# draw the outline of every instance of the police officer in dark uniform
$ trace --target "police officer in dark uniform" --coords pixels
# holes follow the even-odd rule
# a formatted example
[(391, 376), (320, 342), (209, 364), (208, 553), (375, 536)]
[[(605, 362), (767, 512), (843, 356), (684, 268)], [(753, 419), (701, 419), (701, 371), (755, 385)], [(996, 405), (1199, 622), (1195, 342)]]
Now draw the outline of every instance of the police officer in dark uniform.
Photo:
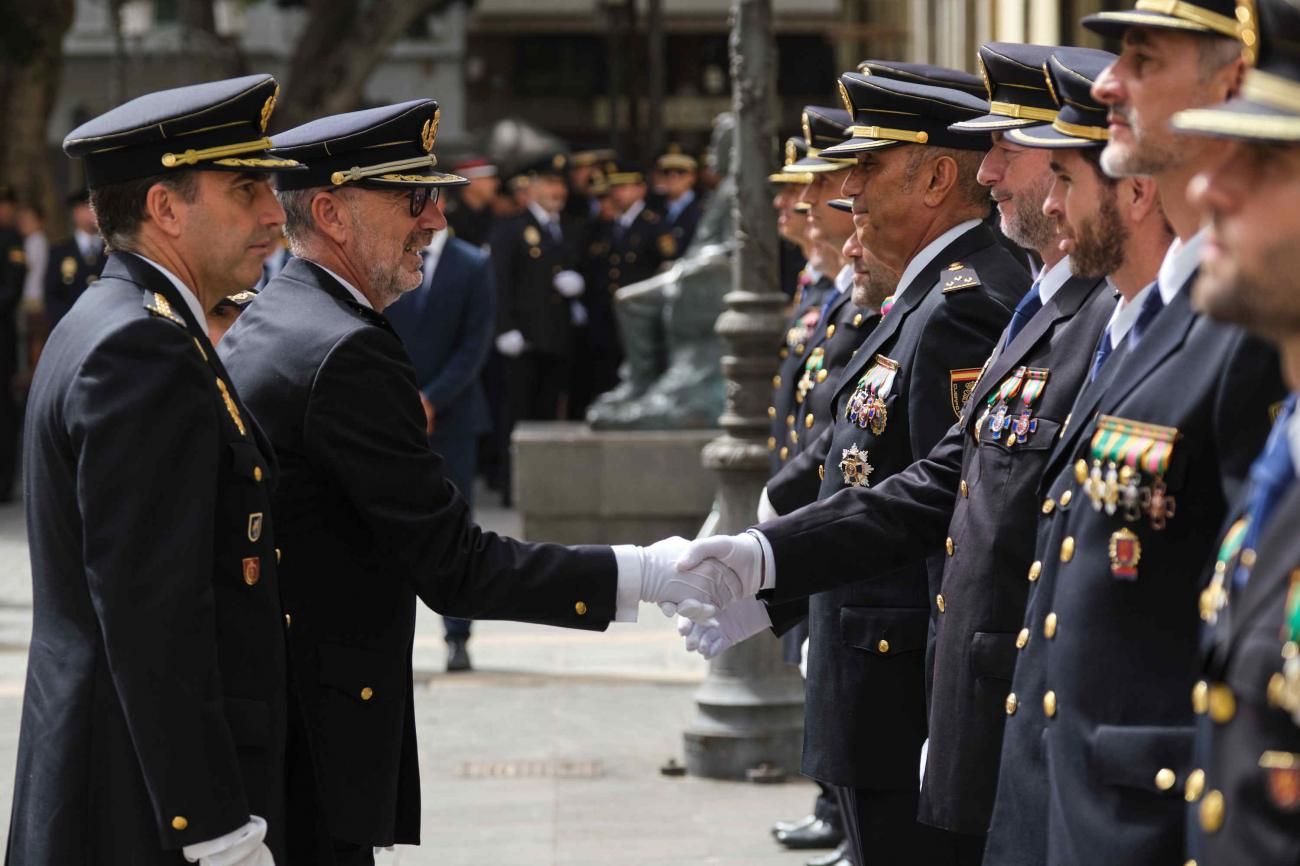
[[(1028, 286), (1028, 276), (983, 223), (988, 197), (974, 177), (989, 140), (947, 131), (949, 124), (987, 114), (987, 103), (965, 92), (850, 73), (840, 77), (844, 97), (855, 113), (849, 140), (821, 152), (821, 157), (858, 156), (859, 162), (843, 186), (860, 214), (859, 237), (885, 266), (902, 270), (898, 293), (884, 306), (882, 318), (835, 382), (834, 421), (826, 433), (819, 500), (849, 488), (877, 484), (926, 454), (959, 416), (964, 396)], [(930, 618), (925, 563), (892, 571), (890, 579), (852, 585), (814, 595), (804, 607), (794, 604), (773, 609), (772, 622), (779, 629), (808, 611), (810, 640), (803, 772), (834, 785), (840, 796), (855, 863), (946, 863), (941, 840), (917, 823), (917, 777), (926, 729), (924, 661)], [(777, 524), (768, 538), (748, 534), (696, 544), (696, 553), (707, 553), (712, 545), (749, 551), (750, 559), (773, 563), (777, 588), (782, 568), (797, 570), (818, 559)], [(857, 552), (868, 563), (873, 553), (864, 547)]]
[(1247, 52), (1257, 52), (1258, 64), (1247, 72), (1242, 94), (1219, 108), (1194, 109), (1173, 116), (1175, 129), (1234, 141), (1226, 157), (1202, 178), (1196, 203), (1212, 218), (1210, 235), (1219, 252), (1205, 260), (1192, 294), (1198, 307), (1214, 317), (1242, 325), (1278, 346), (1290, 395), (1249, 475), (1249, 483), (1216, 554), (1211, 581), (1200, 597), (1200, 613), (1205, 622), (1203, 675), (1190, 693), (1196, 718), (1196, 761), (1183, 786), (1193, 844), (1188, 856), (1200, 866), (1259, 866), (1300, 861), (1300, 586), (1295, 577), (1300, 554), (1295, 528), (1300, 517), (1296, 391), (1300, 390), (1297, 318), (1300, 291), (1294, 266), (1297, 210), (1291, 206), (1300, 184), (1300, 9), (1283, 0), (1260, 0), (1257, 10), (1243, 4), (1242, 26), (1258, 36)]
[(468, 505), (444, 475), (441, 459), (430, 450), (413, 366), (382, 309), (422, 283), (421, 251), (445, 224), (435, 196), (461, 179), (433, 170), (438, 108), (434, 100), (418, 100), (317, 120), (274, 137), (274, 153), (308, 163), (308, 171), (280, 176), (277, 191), (286, 208), (285, 232), (295, 256), (245, 310), (220, 343), (221, 356), (276, 449), (283, 475), (275, 496), (291, 666), (302, 709), (306, 753), (294, 752), (294, 770), (307, 758), (316, 785), (295, 788), (298, 809), (315, 813), (313, 834), (296, 838), (296, 857), (319, 866), (373, 863), (372, 847), (419, 843), (419, 774), (413, 710), (411, 653), (417, 597), (442, 614), (476, 619), (509, 618), (598, 631), (617, 619), (634, 619), (637, 599), (675, 603), (706, 594), (702, 580), (680, 581), (671, 563), (686, 544), (681, 538), (649, 548), (528, 545), (483, 532), (470, 521)]
[(146, 95), (92, 120), (68, 134), (64, 151), (84, 160), (94, 209), (112, 250), (95, 291), (82, 299), (50, 337), (34, 377), (28, 409), (24, 459), (35, 600), (7, 861), (14, 866), (212, 863), (263, 865), (284, 857), (286, 711), (284, 633), (269, 503), (275, 474), (272, 452), (208, 339), (205, 308), (254, 280), (284, 216), (263, 173), (297, 165), (269, 154), (265, 131), (278, 90), (271, 76), (255, 75)]
[(51, 247), (44, 280), (44, 307), (48, 327), (53, 328), (82, 294), (98, 277), (104, 265), (105, 257), (104, 244), (90, 207), (88, 191), (83, 190), (67, 198), (67, 202), (73, 227), (73, 237)]
[(703, 200), (696, 191), (698, 172), (698, 160), (677, 148), (673, 148), (658, 158), (655, 164), (655, 192), (662, 200), (657, 204), (662, 211), (663, 219), (658, 244), (663, 259), (669, 261), (676, 259), (689, 247), (703, 212)]
[(1229, 503), (1240, 494), (1251, 459), (1262, 447), (1273, 407), (1282, 397), (1275, 352), (1237, 329), (1216, 323), (1194, 311), (1189, 294), (1205, 239), (1198, 214), (1186, 199), (1187, 181), (1201, 168), (1218, 163), (1220, 146), (1174, 134), (1168, 119), (1179, 107), (1212, 105), (1232, 95), (1244, 69), (1233, 3), (1208, 1), (1100, 14), (1083, 20), (1087, 27), (1123, 40), (1123, 53), (1097, 78), (1091, 93), (1112, 111), (1110, 136), (1100, 162), (1111, 176), (1139, 174), (1154, 178), (1167, 219), (1178, 237), (1160, 266), (1156, 283), (1127, 305), (1137, 313), (1123, 341), (1115, 342), (1110, 324), (1099, 342), (1098, 372), (1080, 393), (1044, 470), (1036, 558), (1027, 571), (1030, 595), (1010, 694), (997, 791), (985, 861), (989, 864), (1181, 864), (1190, 771), (1198, 639), (1197, 599)]

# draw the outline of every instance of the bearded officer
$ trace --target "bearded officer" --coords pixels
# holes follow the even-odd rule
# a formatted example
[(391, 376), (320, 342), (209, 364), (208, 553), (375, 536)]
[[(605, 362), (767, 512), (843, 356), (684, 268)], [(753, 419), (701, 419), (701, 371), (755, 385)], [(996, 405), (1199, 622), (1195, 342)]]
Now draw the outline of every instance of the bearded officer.
[(265, 866), (284, 854), (285, 645), (268, 502), (275, 472), (271, 451), (208, 339), (204, 311), (254, 281), (284, 219), (264, 172), (294, 168), (297, 163), (270, 155), (264, 134), (278, 88), (270, 75), (255, 75), (144, 95), (70, 132), (64, 151), (85, 161), (93, 208), (111, 251), (96, 287), (75, 305), (52, 334), (36, 371), (28, 408), (24, 461), (35, 604), (8, 851), (12, 866), (215, 863)]
[(603, 631), (612, 620), (635, 620), (637, 599), (679, 603), (719, 584), (690, 576), (678, 581), (669, 560), (686, 545), (680, 538), (648, 548), (525, 544), (483, 532), (470, 521), (468, 505), (445, 478), (441, 459), (430, 450), (414, 368), (381, 310), (422, 281), (420, 250), (446, 225), (437, 201), (440, 191), (463, 180), (434, 170), (438, 106), (434, 100), (417, 100), (313, 121), (274, 137), (274, 153), (308, 163), (308, 170), (280, 176), (278, 194), (286, 210), (285, 232), (295, 256), (252, 302), (220, 343), (221, 356), (276, 449), (284, 473), (275, 495), (291, 660), (316, 790), (296, 788), (297, 807), (317, 807), (315, 835), (296, 853), (314, 864), (372, 864), (372, 846), (419, 843), (419, 774), (414, 724), (411, 654), (417, 598), (441, 614), (475, 619), (511, 619)]

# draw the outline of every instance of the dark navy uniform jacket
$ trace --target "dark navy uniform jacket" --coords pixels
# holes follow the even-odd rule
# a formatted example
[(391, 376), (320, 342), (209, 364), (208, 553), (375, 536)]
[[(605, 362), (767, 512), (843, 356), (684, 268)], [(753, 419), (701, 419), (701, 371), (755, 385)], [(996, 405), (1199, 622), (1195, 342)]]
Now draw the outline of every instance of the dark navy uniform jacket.
[(83, 255), (75, 239), (51, 246), (44, 281), (44, 295), (45, 311), (50, 327), (58, 323), (76, 301), (98, 277), (105, 263), (103, 255), (90, 258)]
[[(923, 457), (955, 422), (968, 389), (1029, 283), (1028, 275), (982, 223), (962, 233), (935, 256), (901, 292), (835, 382), (834, 423), (816, 446), (825, 457), (819, 499), (827, 499), (856, 480), (877, 484)], [(840, 785), (894, 790), (916, 785), (920, 748), (926, 736), (924, 658), (930, 619), (926, 564), (915, 564), (879, 581), (852, 584), (817, 594), (807, 601), (810, 641), (803, 772), (819, 780)], [(819, 550), (805, 543), (796, 527), (777, 520), (763, 526), (776, 560), (776, 601), (783, 600), (780, 574), (810, 571), (809, 564), (818, 562)], [(872, 381), (887, 368), (894, 374), (879, 392), (889, 414), (883, 428), (858, 427), (847, 415), (862, 380)], [(772, 611), (778, 632), (803, 616), (798, 604)], [(863, 546), (859, 574), (867, 576), (873, 551)], [(851, 451), (861, 456), (855, 470), (840, 461)]]
[[(1192, 311), (1189, 279), (1149, 324), (1136, 348), (1117, 348), (1097, 382), (1082, 391), (1044, 472), (1036, 557), (1026, 575), (1031, 588), (1013, 683), (1006, 701), (1006, 724), (986, 865), (1183, 864), (1185, 784), (1191, 765), (1193, 715), (1189, 697), (1198, 676), (1199, 595), (1230, 500), (1234, 501), (1268, 430), (1270, 407), (1283, 397), (1276, 352), (1237, 329), (1218, 324)], [(1141, 455), (1140, 472), (1126, 473), (1136, 496), (1127, 508), (1124, 477), (1110, 476), (1113, 449)], [(1094, 505), (1093, 466), (1103, 489), (1121, 492)]]
[(382, 315), (356, 302), (342, 285), (314, 264), (297, 257), (267, 285), (222, 340), (220, 354), (275, 447), (283, 475), (275, 497), (285, 611), (292, 617), (290, 652), (326, 824), (336, 838), (356, 844), (418, 844), (419, 784), (412, 693), (412, 652), (416, 597), (441, 614), (476, 619), (510, 619), (594, 630), (604, 630), (615, 615), (616, 565), (611, 548), (524, 544), (484, 532), (471, 522), (467, 505), (443, 475), (441, 460), (429, 449), (414, 370), (401, 343)]
[(491, 259), (496, 272), (498, 334), (517, 329), (524, 335), (528, 350), (556, 356), (570, 356), (575, 350), (569, 303), (554, 287), (554, 276), (564, 270), (575, 270), (580, 266), (579, 253), (585, 240), (583, 225), (561, 216), (561, 239), (557, 241), (547, 229), (541, 226), (530, 210), (525, 210), (521, 215), (496, 222), (490, 238)]
[(267, 819), (269, 845), (278, 861), (284, 856), (285, 642), (270, 513), (271, 451), (208, 340), (174, 285), (156, 268), (132, 254), (113, 253), (97, 286), (53, 330), (35, 374), (27, 414), (24, 454), (27, 516), (34, 587), (33, 623), (7, 860), (13, 866), (76, 866), (80, 864), (184, 864), (180, 848), (231, 833), (255, 814)]
[(793, 303), (792, 313), (781, 336), (777, 372), (773, 379), (773, 398), (769, 407), (770, 431), (768, 446), (770, 454), (770, 473), (774, 476), (798, 449), (798, 441), (791, 441), (789, 435), (796, 422), (795, 416), (798, 379), (808, 356), (824, 333), (825, 324), (820, 321), (810, 327), (803, 321), (810, 310), (818, 310), (836, 289), (832, 277), (823, 275), (814, 282), (797, 290)]

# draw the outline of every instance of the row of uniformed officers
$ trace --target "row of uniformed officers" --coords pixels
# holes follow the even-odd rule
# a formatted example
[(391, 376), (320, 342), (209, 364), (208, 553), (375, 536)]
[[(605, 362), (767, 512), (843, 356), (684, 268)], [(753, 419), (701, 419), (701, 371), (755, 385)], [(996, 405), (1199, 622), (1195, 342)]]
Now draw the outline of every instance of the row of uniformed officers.
[[(513, 619), (594, 630), (635, 618), (640, 600), (701, 616), (715, 611), (720, 565), (683, 572), (673, 566), (688, 542), (678, 537), (647, 547), (526, 544), (480, 531), (425, 435), (428, 422), (409, 357), (382, 310), (424, 281), (421, 252), (446, 225), (438, 197), (465, 179), (435, 169), (439, 106), (429, 98), (330, 117), (267, 138), (278, 87), (266, 74), (147, 94), (89, 121), (65, 138), (65, 152), (84, 161), (93, 209), (108, 249), (102, 275), (53, 329), (35, 373), (27, 413), (23, 460), (34, 591), (33, 625), (6, 860), (13, 866), (181, 864), (236, 866), (372, 864), (374, 847), (420, 842), (420, 784), (412, 696), (412, 649), (417, 599), (446, 616)], [(255, 281), (283, 234), (293, 256), (231, 323), (220, 308)]]
[[(996, 43), (979, 47), (979, 77), (938, 67), (870, 60), (838, 79), (843, 106), (809, 106), (774, 183), (782, 233), (805, 247), (809, 262), (780, 353), (770, 409), (772, 472), (750, 531), (695, 541), (681, 565), (725, 564), (749, 594), (709, 620), (679, 622), (688, 646), (710, 657), (768, 627), (781, 635), (807, 620), (807, 705), (802, 769), (836, 798), (847, 846), (821, 863), (1019, 866), (1300, 863), (1300, 508), (1300, 423), (1293, 411), (1300, 380), (1300, 210), (1300, 7), (1288, 0), (1138, 0), (1135, 8), (1090, 15), (1083, 24), (1123, 46), (1118, 55), (1092, 49)], [(1003, 235), (1033, 258), (1007, 247), (985, 220), (991, 198)], [(776, 834), (817, 832), (822, 811)]]

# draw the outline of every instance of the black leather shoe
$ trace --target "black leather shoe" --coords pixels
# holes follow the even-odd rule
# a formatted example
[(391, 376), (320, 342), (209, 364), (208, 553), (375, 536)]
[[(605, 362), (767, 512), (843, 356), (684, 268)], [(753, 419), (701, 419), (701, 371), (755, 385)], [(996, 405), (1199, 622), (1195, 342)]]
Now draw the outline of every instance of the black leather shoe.
[(777, 842), (790, 849), (800, 850), (836, 848), (844, 839), (844, 835), (837, 827), (823, 820), (816, 820), (811, 824), (788, 832), (776, 834)]
[(446, 667), (447, 672), (472, 671), (471, 661), (467, 650), (466, 641), (462, 640), (450, 640), (448, 644), (448, 653)]
[(807, 827), (818, 821), (815, 815), (810, 814), (796, 821), (776, 821), (771, 828), (771, 833), (775, 836)]
[(840, 844), (835, 850), (828, 854), (813, 858), (807, 861), (807, 866), (853, 866), (848, 850), (848, 844), (846, 840)]

